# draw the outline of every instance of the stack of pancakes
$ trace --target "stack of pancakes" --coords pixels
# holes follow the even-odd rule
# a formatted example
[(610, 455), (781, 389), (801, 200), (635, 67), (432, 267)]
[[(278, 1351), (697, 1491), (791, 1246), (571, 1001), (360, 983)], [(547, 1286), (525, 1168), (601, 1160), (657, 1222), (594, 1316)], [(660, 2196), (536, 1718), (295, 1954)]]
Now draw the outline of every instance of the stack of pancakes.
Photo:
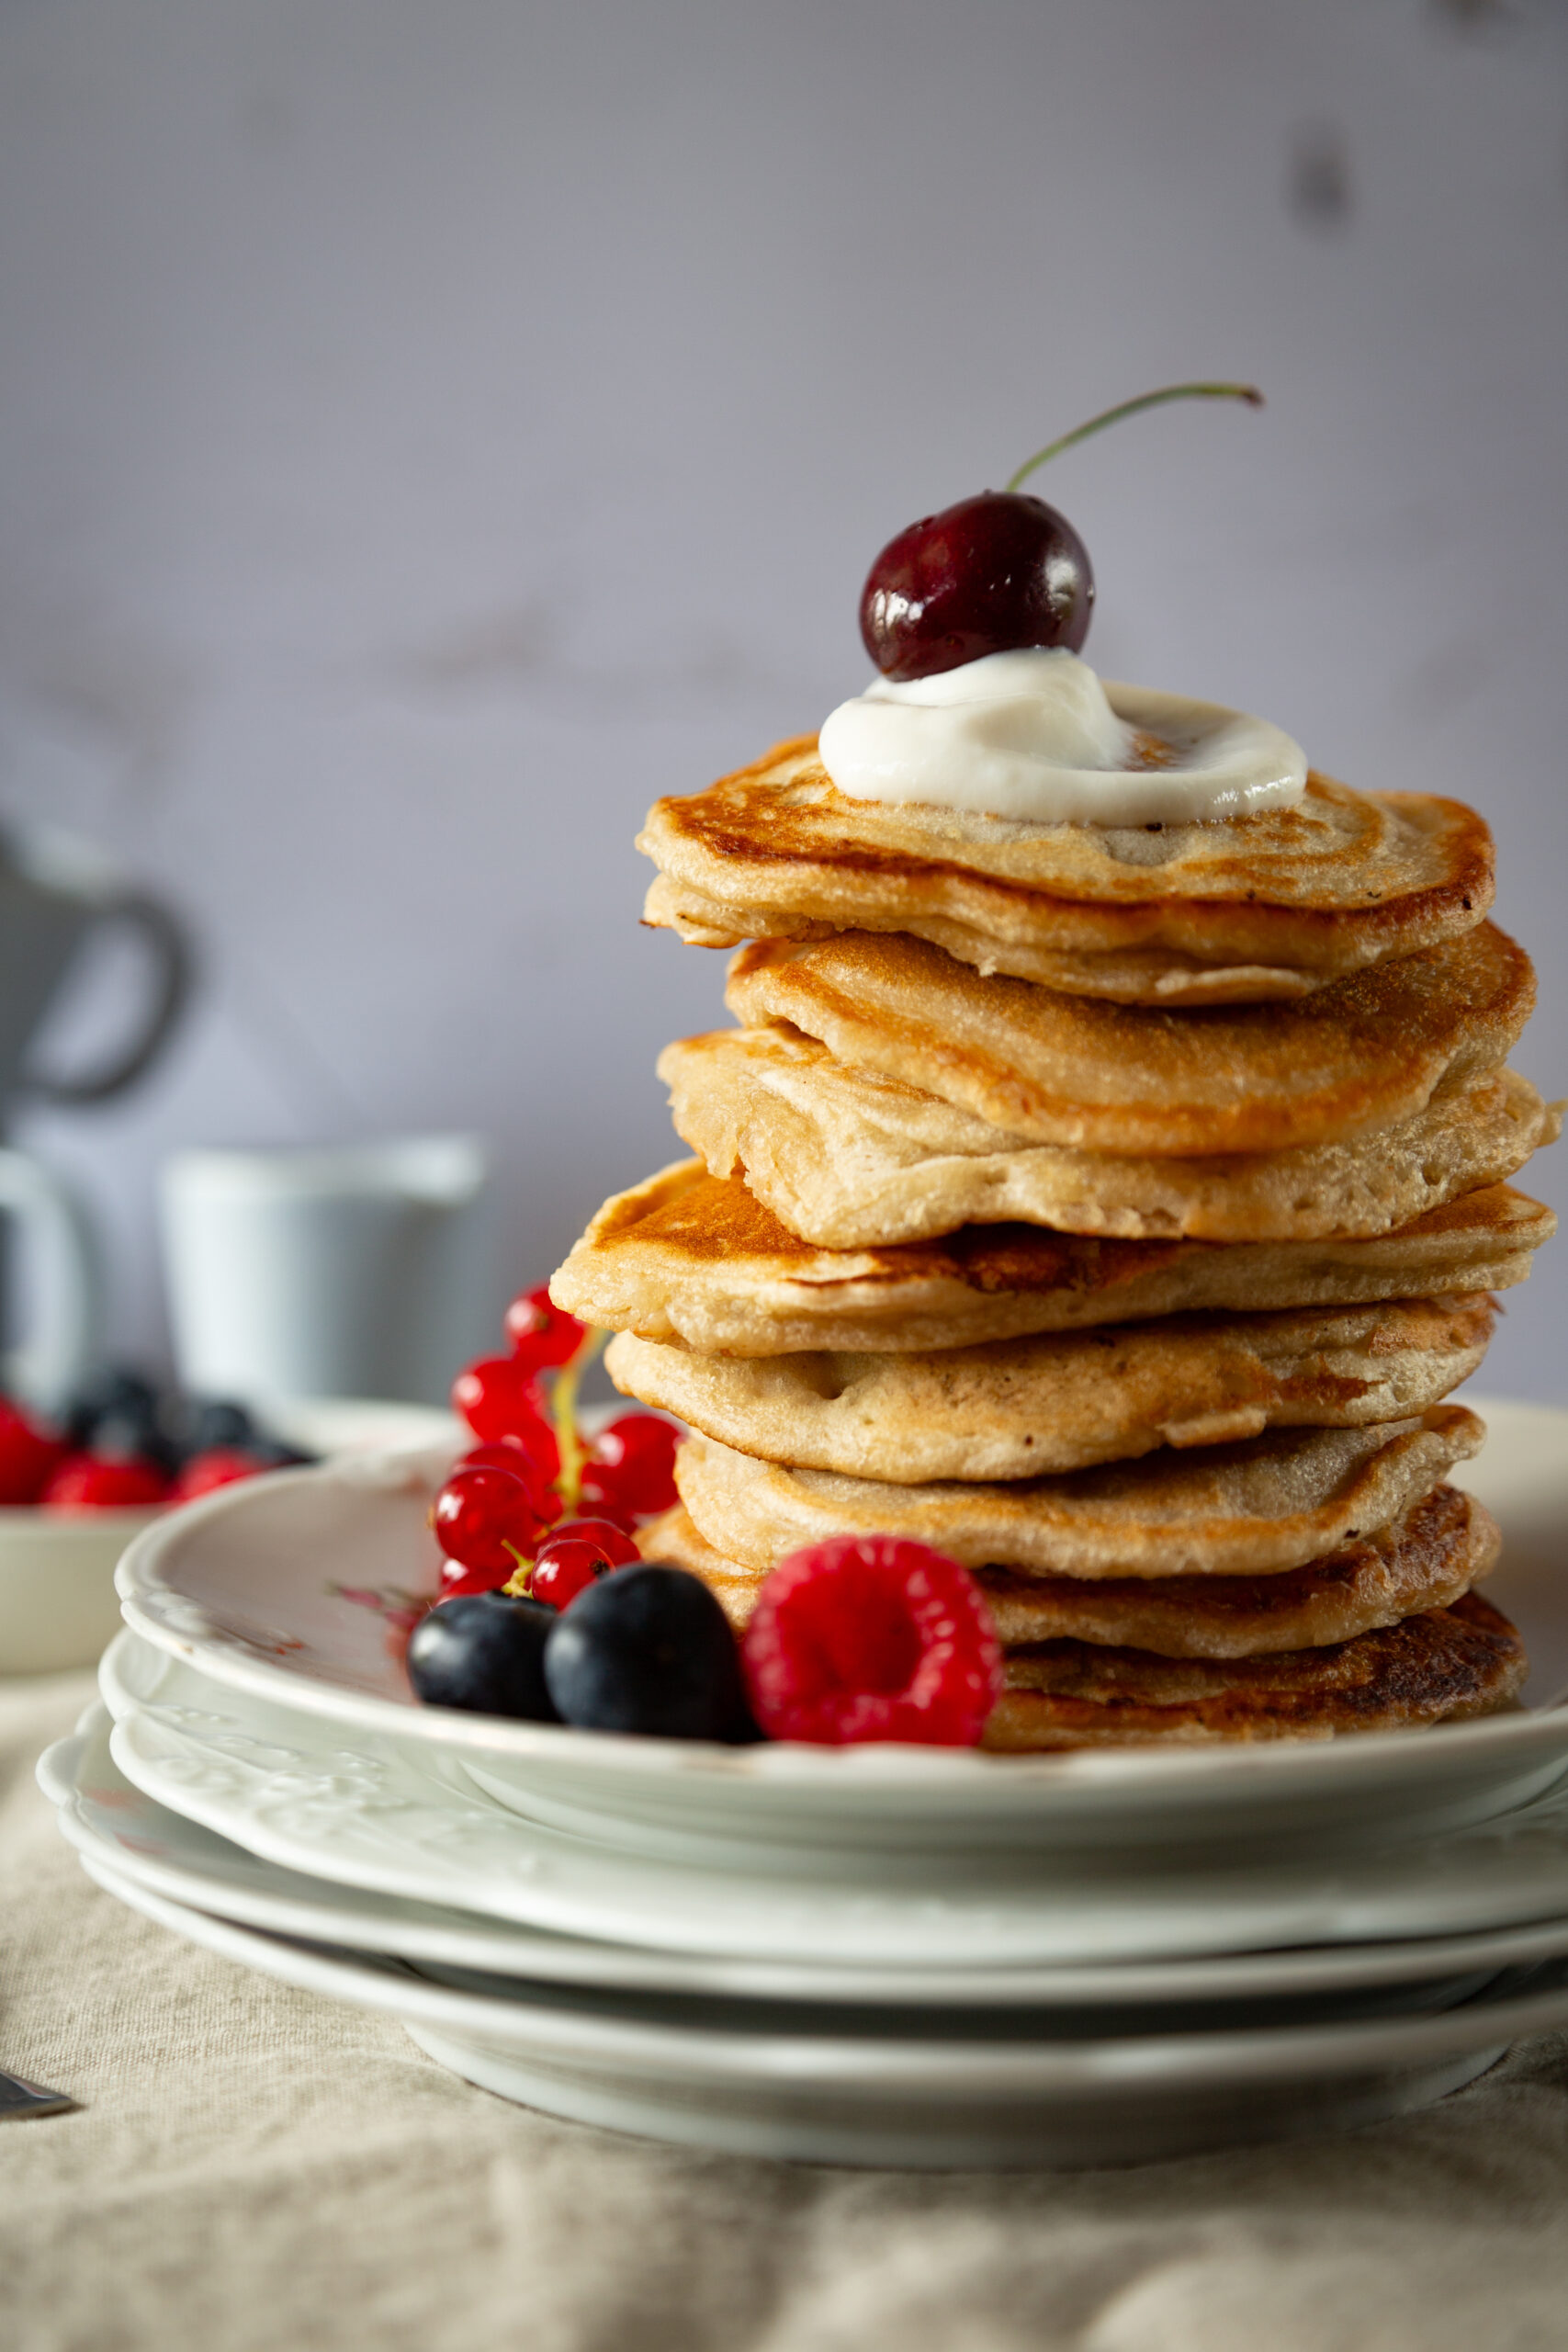
[(803, 741), (698, 796), (659, 803), (640, 843), (660, 866), (647, 916), (701, 944), (736, 946), (727, 1000), (742, 1026), (671, 1046), (661, 1061), (681, 1136), (698, 1155), (605, 1204), (554, 1282), (558, 1303), (618, 1333), (606, 1360), (619, 1387), (691, 1425), (677, 1467), (682, 1505), (650, 1532), (649, 1548), (702, 1574), (741, 1624), (769, 1568), (798, 1547), (840, 1533), (884, 1532), (925, 1541), (973, 1568), (1004, 1644), (1007, 1684), (986, 1744), (1009, 1749), (1331, 1734), (1478, 1715), (1513, 1703), (1526, 1669), (1516, 1631), (1472, 1589), (1497, 1558), (1495, 1524), (1444, 1476), (1483, 1441), (1475, 1415), (1440, 1401), (1482, 1362), (1500, 1290), (1522, 1280), (1553, 1218), (1506, 1182), (1558, 1127), (1557, 1114), (1506, 1062), (1534, 1001), (1529, 960), (1487, 920), (1492, 842), (1472, 811), (1425, 795), (1365, 796), (1313, 775), (1299, 808), (1225, 821), (1121, 829), (1040, 824), (844, 798)]

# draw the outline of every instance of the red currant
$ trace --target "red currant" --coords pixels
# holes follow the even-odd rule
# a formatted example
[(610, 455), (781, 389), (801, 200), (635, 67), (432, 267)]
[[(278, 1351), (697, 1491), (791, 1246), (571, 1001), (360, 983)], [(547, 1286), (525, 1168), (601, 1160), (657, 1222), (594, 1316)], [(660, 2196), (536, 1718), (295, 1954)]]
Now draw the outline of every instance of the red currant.
[(770, 1736), (826, 1744), (892, 1741), (953, 1746), (976, 1746), (1001, 1688), (1001, 1657), (992, 1623), (972, 1577), (958, 1563), (917, 1543), (876, 1536), (838, 1538), (797, 1553), (780, 1564), (763, 1582), (742, 1645), (749, 1690), (758, 1723)]
[(50, 1435), (9, 1400), (0, 1399), (0, 1505), (10, 1507), (36, 1504), (51, 1476), (68, 1452), (62, 1441)]
[(506, 1312), (504, 1329), (516, 1359), (534, 1372), (564, 1365), (577, 1353), (586, 1337), (588, 1327), (551, 1303), (547, 1286), (542, 1285), (515, 1297)]
[(518, 1565), (515, 1561), (509, 1561), (505, 1575), (494, 1570), (465, 1567), (460, 1562), (448, 1558), (442, 1562), (439, 1598), (445, 1600), (455, 1596), (498, 1590), (507, 1582)]
[(541, 1463), (547, 1463), (552, 1480), (558, 1467), (558, 1452), (537, 1385), (530, 1370), (515, 1357), (493, 1357), (478, 1360), (458, 1374), (452, 1390), (452, 1403), (483, 1443), (495, 1444), (514, 1438)]
[(529, 1578), (529, 1597), (558, 1611), (565, 1610), (577, 1596), (608, 1572), (608, 1566), (595, 1546), (589, 1543), (569, 1542), (545, 1552), (536, 1562)]
[(522, 1480), (541, 1520), (549, 1521), (559, 1508), (559, 1500), (551, 1484), (558, 1464), (553, 1452), (547, 1464), (530, 1453), (519, 1439), (511, 1439), (497, 1444), (475, 1446), (463, 1455), (457, 1467), (488, 1467), (501, 1469)]
[(671, 1509), (678, 1498), (672, 1470), (680, 1435), (671, 1423), (652, 1413), (637, 1413), (621, 1416), (600, 1433), (583, 1472), (579, 1492), (583, 1502), (646, 1518)]
[(146, 1457), (111, 1460), (86, 1453), (69, 1453), (51, 1476), (39, 1498), (43, 1508), (62, 1512), (152, 1508), (168, 1499), (169, 1483), (162, 1468)]
[(179, 1470), (173, 1487), (173, 1500), (189, 1501), (232, 1483), (256, 1476), (268, 1466), (253, 1453), (238, 1447), (210, 1446), (187, 1459)]
[(444, 1554), (468, 1569), (489, 1575), (498, 1583), (505, 1582), (524, 1557), (531, 1556), (542, 1524), (525, 1481), (507, 1469), (480, 1465), (456, 1469), (436, 1495), (431, 1522)]
[(603, 1516), (577, 1515), (558, 1521), (540, 1542), (537, 1556), (542, 1556), (564, 1541), (582, 1541), (593, 1544), (610, 1567), (630, 1565), (642, 1556), (634, 1537), (615, 1521)]

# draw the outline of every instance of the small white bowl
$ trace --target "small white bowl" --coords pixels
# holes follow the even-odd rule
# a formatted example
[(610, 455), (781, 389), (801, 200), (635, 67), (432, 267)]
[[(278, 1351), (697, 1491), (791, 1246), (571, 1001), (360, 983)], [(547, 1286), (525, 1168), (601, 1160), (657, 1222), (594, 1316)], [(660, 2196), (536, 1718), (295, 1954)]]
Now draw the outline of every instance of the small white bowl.
[[(113, 1580), (116, 1566), (131, 1539), (160, 1514), (157, 1510), (131, 1510), (56, 1513), (31, 1507), (0, 1507), (0, 1677), (55, 1672), (94, 1665), (121, 1626), (120, 1609)], [(434, 1408), (388, 1400), (333, 1398), (281, 1400), (264, 1414), (266, 1430), (304, 1450), (327, 1454), (460, 1442), (460, 1426), (453, 1417)]]

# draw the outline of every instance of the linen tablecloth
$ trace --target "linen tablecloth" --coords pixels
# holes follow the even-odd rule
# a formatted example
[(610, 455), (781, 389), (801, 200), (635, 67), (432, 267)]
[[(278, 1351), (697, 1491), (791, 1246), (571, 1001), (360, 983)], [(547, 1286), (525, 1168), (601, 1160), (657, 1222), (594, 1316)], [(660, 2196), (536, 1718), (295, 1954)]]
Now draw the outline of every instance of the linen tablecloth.
[(0, 2065), (74, 2095), (80, 2112), (0, 2124), (0, 2344), (28, 2352), (287, 2352), (350, 2346), (416, 2352), (1559, 2352), (1568, 2342), (1568, 2035), (1521, 2045), (1483, 2081), (1416, 2117), (1314, 2143), (1085, 2175), (919, 2175), (781, 2165), (683, 2151), (547, 2119), (471, 2088), (420, 2053), (394, 2022), (276, 1984), (193, 1948), (130, 1913), (86, 1879), (32, 1781), (33, 1759), (89, 1700), (90, 1677), (0, 1684)]

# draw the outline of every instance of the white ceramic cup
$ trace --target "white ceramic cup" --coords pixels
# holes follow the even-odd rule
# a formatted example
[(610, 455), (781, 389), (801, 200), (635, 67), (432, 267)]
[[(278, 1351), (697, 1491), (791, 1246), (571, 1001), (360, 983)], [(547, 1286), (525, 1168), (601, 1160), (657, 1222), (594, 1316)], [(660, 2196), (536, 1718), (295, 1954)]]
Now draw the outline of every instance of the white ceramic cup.
[(265, 1404), (279, 1397), (371, 1396), (441, 1403), (462, 1363), (500, 1345), (501, 1300), (485, 1148), (477, 1137), (449, 1134), (337, 1148), (186, 1151), (169, 1160), (162, 1176), (163, 1236), (177, 1373), (186, 1391)]

